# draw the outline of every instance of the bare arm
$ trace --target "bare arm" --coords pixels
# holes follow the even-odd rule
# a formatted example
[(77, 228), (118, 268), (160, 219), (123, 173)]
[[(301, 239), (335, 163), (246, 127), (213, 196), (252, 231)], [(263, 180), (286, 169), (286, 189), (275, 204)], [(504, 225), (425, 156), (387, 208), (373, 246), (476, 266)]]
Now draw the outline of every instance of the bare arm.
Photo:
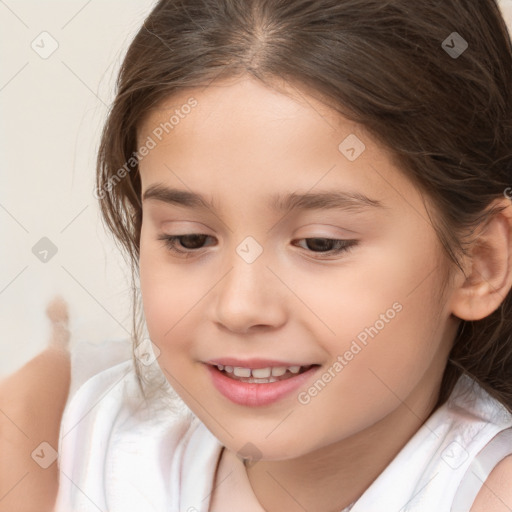
[(20, 369), (0, 382), (0, 512), (14, 511), (25, 512), (52, 512), (57, 494), (59, 474), (56, 457), (58, 445), (60, 422), (69, 392), (71, 373), (70, 355), (68, 349), (69, 337), (67, 304), (58, 297), (50, 303), (46, 311), (52, 325), (52, 334), (48, 348), (31, 360)]

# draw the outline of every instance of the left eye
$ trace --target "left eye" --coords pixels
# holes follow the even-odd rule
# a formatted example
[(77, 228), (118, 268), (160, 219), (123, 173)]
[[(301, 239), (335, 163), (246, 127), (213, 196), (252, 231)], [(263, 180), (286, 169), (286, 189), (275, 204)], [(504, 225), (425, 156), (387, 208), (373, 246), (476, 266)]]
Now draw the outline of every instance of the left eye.
[(306, 248), (316, 247), (321, 250), (312, 250), (312, 252), (323, 254), (323, 253), (330, 254), (337, 254), (348, 250), (357, 245), (357, 240), (346, 240), (323, 238), (305, 238), (300, 240), (306, 240)]
[[(163, 240), (167, 248), (171, 251), (176, 253), (189, 254), (202, 248), (202, 246), (206, 239), (213, 238), (208, 235), (202, 234), (189, 234), (185, 235), (160, 235), (157, 240)], [(357, 245), (358, 240), (346, 240), (323, 238), (305, 238), (300, 240), (306, 241), (306, 248), (311, 252), (319, 254), (337, 254), (348, 250)], [(180, 247), (176, 246), (179, 241)]]

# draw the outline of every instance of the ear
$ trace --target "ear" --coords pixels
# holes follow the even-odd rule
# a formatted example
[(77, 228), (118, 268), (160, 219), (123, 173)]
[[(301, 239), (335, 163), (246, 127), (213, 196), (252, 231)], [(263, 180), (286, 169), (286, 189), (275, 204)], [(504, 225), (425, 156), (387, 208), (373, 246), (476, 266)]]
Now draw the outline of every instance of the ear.
[(451, 308), (453, 315), (463, 320), (473, 321), (482, 319), (488, 316), (496, 310), (506, 297), (512, 286), (512, 202), (507, 197), (493, 201), (489, 208), (504, 207), (502, 211), (494, 214), (486, 221), (479, 225), (475, 231), (475, 237), (466, 257), (465, 276), (459, 271), (456, 281), (457, 285), (452, 295), (451, 302)]

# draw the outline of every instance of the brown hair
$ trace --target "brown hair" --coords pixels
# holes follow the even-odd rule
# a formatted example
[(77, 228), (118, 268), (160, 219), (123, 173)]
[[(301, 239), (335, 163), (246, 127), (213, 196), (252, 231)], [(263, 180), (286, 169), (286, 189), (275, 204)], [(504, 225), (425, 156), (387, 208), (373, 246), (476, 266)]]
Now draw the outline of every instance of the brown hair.
[[(117, 82), (117, 94), (103, 132), (98, 156), (96, 192), (105, 222), (128, 257), (133, 275), (133, 343), (138, 344), (142, 322), (137, 284), (141, 220), (141, 186), (136, 155), (137, 132), (142, 120), (160, 101), (186, 87), (199, 87), (215, 79), (248, 73), (269, 85), (280, 77), (314, 95), (346, 117), (359, 123), (391, 150), (402, 170), (425, 194), (435, 208), (429, 215), (450, 260), (461, 269), (458, 257), (466, 252), (464, 235), (497, 211), (488, 208), (512, 183), (512, 43), (496, 0), (425, 0), (412, 3), (408, 0), (160, 0), (146, 19), (127, 51)], [(512, 301), (510, 292), (495, 312), (480, 321), (461, 321), (443, 378), (437, 407), (445, 402), (462, 372), (471, 375), (482, 387), (512, 411)], [(138, 360), (134, 360), (141, 390), (143, 377)], [(459, 55), (450, 54), (449, 48), (463, 50), (465, 40), (469, 47)]]

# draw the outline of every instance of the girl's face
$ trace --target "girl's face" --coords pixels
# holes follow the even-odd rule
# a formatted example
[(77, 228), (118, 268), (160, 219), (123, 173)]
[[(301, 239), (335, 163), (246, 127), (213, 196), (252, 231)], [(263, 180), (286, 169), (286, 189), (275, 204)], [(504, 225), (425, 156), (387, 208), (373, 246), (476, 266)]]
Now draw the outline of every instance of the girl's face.
[[(458, 322), (451, 314), (449, 285), (443, 299), (440, 288), (445, 282), (447, 265), (418, 189), (398, 170), (389, 153), (358, 125), (345, 119), (289, 85), (290, 97), (245, 77), (179, 93), (148, 115), (138, 133), (142, 182), (143, 212), (140, 252), (141, 289), (149, 335), (160, 352), (158, 362), (167, 379), (188, 406), (225, 446), (244, 455), (276, 460), (297, 457), (343, 440), (391, 417), (418, 425), (435, 404), (439, 385)], [(310, 371), (279, 383), (240, 383), (223, 375), (208, 362), (236, 358), (240, 367), (313, 366)], [(182, 236), (167, 244), (161, 237)]]

